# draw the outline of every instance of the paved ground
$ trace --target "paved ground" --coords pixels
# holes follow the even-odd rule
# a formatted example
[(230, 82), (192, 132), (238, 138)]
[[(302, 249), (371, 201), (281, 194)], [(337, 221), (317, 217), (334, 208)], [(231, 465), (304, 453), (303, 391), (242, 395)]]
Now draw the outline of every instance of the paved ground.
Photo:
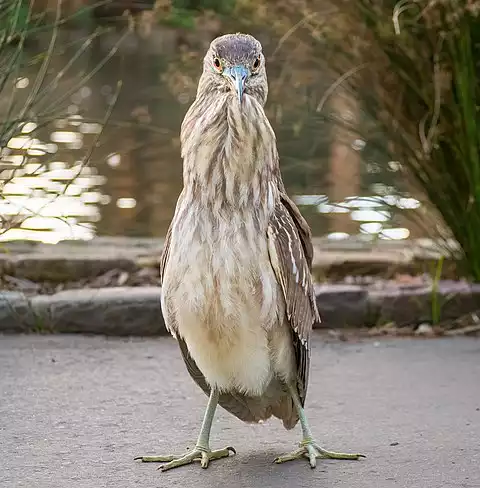
[(369, 457), (359, 462), (323, 461), (314, 472), (302, 461), (279, 466), (271, 463), (275, 456), (292, 448), (299, 439), (299, 430), (286, 432), (277, 420), (258, 426), (245, 425), (221, 410), (214, 425), (213, 446), (235, 445), (238, 456), (215, 462), (205, 472), (197, 464), (165, 473), (157, 472), (155, 465), (133, 462), (136, 454), (181, 451), (195, 440), (206, 399), (189, 378), (172, 339), (130, 340), (75, 336), (0, 336), (0, 488), (121, 488), (125, 487), (268, 488), (311, 486), (320, 487), (376, 488), (403, 487), (421, 488), (480, 487), (480, 341), (472, 339), (422, 341), (402, 340), (348, 344), (323, 344), (319, 336), (315, 337), (308, 412), (312, 426), (319, 441), (329, 448), (358, 450)]

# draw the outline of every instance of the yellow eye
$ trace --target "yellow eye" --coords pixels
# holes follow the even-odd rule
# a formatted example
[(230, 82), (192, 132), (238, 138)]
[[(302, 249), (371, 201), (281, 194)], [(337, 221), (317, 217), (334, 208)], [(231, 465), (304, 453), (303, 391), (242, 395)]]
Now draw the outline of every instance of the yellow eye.
[(213, 64), (216, 70), (218, 71), (222, 71), (222, 66), (221, 62), (218, 57), (214, 57)]
[(260, 64), (261, 60), (260, 56), (258, 57), (257, 57), (253, 64), (253, 69), (256, 70), (260, 67)]

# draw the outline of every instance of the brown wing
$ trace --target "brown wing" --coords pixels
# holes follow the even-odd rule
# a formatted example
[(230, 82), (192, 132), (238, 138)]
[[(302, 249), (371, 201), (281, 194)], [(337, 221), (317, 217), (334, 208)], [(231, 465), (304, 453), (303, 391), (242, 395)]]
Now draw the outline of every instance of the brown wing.
[(310, 272), (311, 270), (313, 259), (313, 248), (310, 228), (308, 224), (301, 214), (298, 208), (291, 199), (284, 192), (281, 196), (281, 201), (291, 216), (296, 226), (301, 242), (305, 257), (307, 261)]
[(270, 260), (278, 282), (282, 289), (285, 300), (287, 319), (291, 326), (297, 366), (297, 385), (302, 404), (305, 400), (308, 383), (310, 353), (309, 348), (309, 340), (314, 323), (321, 321), (317, 310), (311, 274), (311, 269), (313, 254), (310, 229), (296, 206), (286, 195), (282, 194), (280, 201), (277, 205), (269, 223), (268, 232), (268, 241)]

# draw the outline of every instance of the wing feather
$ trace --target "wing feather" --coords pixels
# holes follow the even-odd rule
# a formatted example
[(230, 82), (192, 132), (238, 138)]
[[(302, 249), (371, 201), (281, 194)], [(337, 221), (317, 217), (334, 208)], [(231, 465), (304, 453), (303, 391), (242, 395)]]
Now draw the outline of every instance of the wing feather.
[(165, 238), (161, 256), (160, 261), (160, 285), (164, 284), (163, 283), (164, 276), (165, 270), (168, 260), (170, 248), (172, 227), (172, 224), (170, 224)]
[(292, 329), (292, 337), (296, 356), (297, 374), (297, 385), (302, 403), (304, 403), (308, 384), (309, 363), (310, 359), (309, 342), (313, 325), (320, 320), (317, 308), (311, 274), (311, 269), (313, 257), (313, 249), (310, 230), (295, 204), (286, 195), (282, 193), (270, 220), (267, 233), (270, 262), (283, 292), (286, 306), (286, 316)]

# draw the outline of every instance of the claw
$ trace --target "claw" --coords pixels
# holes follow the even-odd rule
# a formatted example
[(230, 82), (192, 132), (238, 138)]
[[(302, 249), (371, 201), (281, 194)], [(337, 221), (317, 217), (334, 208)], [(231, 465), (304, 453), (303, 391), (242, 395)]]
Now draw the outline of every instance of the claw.
[(317, 459), (320, 458), (339, 459), (344, 460), (357, 460), (366, 457), (365, 455), (353, 453), (340, 453), (331, 451), (327, 451), (311, 440), (305, 440), (300, 443), (300, 448), (288, 454), (279, 457), (275, 459), (274, 463), (281, 463), (305, 457), (307, 458), (312, 469), (316, 467)]

